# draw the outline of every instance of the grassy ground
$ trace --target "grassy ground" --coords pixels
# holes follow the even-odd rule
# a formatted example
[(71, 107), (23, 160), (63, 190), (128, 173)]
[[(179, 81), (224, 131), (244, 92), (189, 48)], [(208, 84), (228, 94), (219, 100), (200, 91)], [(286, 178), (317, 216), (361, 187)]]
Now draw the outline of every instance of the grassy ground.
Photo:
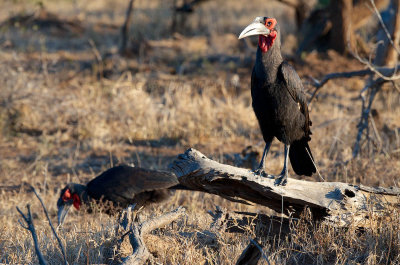
[[(22, 188), (8, 188), (27, 182), (38, 189), (54, 221), (56, 217), (56, 201), (61, 187), (71, 181), (84, 183), (112, 165), (127, 163), (149, 168), (165, 169), (178, 154), (193, 146), (218, 161), (230, 163), (227, 157), (252, 145), (261, 152), (264, 144), (251, 105), (249, 85), (254, 49), (236, 40), (236, 35), (256, 16), (262, 14), (280, 17), (285, 36), (294, 30), (294, 23), (282, 17), (285, 12), (282, 5), (275, 3), (266, 6), (262, 0), (243, 7), (242, 1), (212, 1), (203, 5), (186, 23), (185, 35), (170, 34), (171, 12), (169, 6), (161, 8), (163, 1), (142, 1), (135, 4), (132, 33), (135, 53), (129, 58), (117, 56), (119, 30), (124, 18), (126, 1), (42, 1), (47, 10), (56, 13), (62, 20), (72, 20), (81, 27), (38, 27), (29, 22), (5, 23), (0, 27), (0, 200), (0, 263), (37, 263), (31, 238), (28, 232), (19, 226), (15, 205), (24, 208), (27, 203), (31, 203), (41, 248), (46, 259), (52, 264), (60, 264), (62, 257), (39, 205), (33, 195)], [(361, 158), (345, 164), (351, 156), (361, 105), (358, 95), (364, 81), (360, 79), (329, 81), (311, 107), (313, 137), (310, 145), (322, 176), (327, 180), (369, 185), (398, 186), (400, 141), (396, 132), (400, 125), (399, 95), (390, 87), (385, 88), (374, 104), (377, 114), (374, 119), (381, 142), (381, 151), (365, 142)], [(212, 218), (206, 213), (217, 205), (233, 210), (269, 213), (267, 208), (232, 203), (212, 195), (178, 191), (167, 202), (144, 209), (140, 217), (145, 219), (173, 209), (181, 205), (189, 210), (185, 220), (156, 231), (146, 237), (146, 243), (158, 262), (164, 264), (233, 264), (256, 231), (249, 228), (246, 234), (225, 233), (211, 228)], [(261, 239), (271, 264), (388, 264), (400, 263), (399, 228), (399, 212), (393, 212), (390, 221), (362, 233), (352, 228), (339, 231), (325, 225), (310, 226), (306, 218), (296, 225), (289, 237)], [(115, 219), (103, 214), (90, 215), (73, 211), (60, 235), (67, 248), (67, 257), (70, 264), (108, 263), (115, 254), (112, 247)], [(358, 62), (330, 51), (324, 54), (309, 53), (301, 63), (293, 63), (303, 81), (308, 74), (319, 79), (328, 72), (362, 69)], [(13, 15), (38, 12), (39, 8), (35, 1), (6, 1), (0, 13), (0, 22)], [(275, 141), (268, 159), (269, 172), (279, 173), (283, 162), (283, 146)], [(196, 232), (213, 234), (213, 240), (206, 240)], [(124, 255), (129, 253), (129, 246), (124, 246)]]

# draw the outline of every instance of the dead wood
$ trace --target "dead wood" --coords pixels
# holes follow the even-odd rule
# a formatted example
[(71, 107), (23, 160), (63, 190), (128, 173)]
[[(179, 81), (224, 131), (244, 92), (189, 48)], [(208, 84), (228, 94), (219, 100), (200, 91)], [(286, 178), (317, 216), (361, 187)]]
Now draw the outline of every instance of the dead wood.
[[(34, 242), (35, 250), (37, 257), (38, 255), (39, 264), (43, 265), (47, 264), (47, 263), (42, 254), (40, 250), (37, 236), (33, 221), (32, 214), (31, 216), (30, 204), (27, 204), (27, 215), (25, 215), (17, 206), (16, 208), (19, 213), (23, 218), (26, 224), (26, 226), (22, 224), (23, 223), (19, 220), (18, 219), (19, 224), (24, 228), (30, 231)], [(68, 265), (66, 258), (65, 250), (63, 245), (54, 228), (51, 221), (47, 210), (41, 198), (36, 191), (34, 187), (30, 186), (30, 191), (32, 191), (35, 195), (39, 201), (42, 207), (51, 228), (53, 233), (57, 240), (63, 256), (64, 262), (65, 265)]]
[(377, 74), (377, 75), (387, 77), (388, 81), (393, 81), (389, 79), (391, 79), (396, 73), (400, 72), (400, 64), (396, 65), (398, 66), (392, 67), (376, 67), (372, 69), (366, 69), (354, 71), (344, 72), (336, 72), (330, 73), (324, 76), (320, 81), (308, 75), (312, 82), (311, 84), (315, 87), (315, 89), (309, 101), (309, 105), (316, 96), (319, 91), (329, 80), (341, 78), (348, 78), (366, 76)]
[(41, 198), (36, 191), (34, 187), (30, 187), (32, 188), (32, 190), (39, 201), (42, 207), (50, 226), (53, 233), (58, 243), (58, 244), (63, 256), (64, 262), (65, 265), (68, 265), (68, 263), (66, 259), (66, 256), (65, 249), (56, 231), (55, 230), (50, 218), (47, 210)]
[(148, 250), (144, 242), (143, 237), (146, 234), (157, 228), (162, 227), (176, 220), (181, 217), (185, 214), (185, 208), (179, 206), (178, 208), (170, 212), (158, 217), (139, 223), (135, 220), (133, 213), (132, 208), (129, 208), (127, 213), (123, 213), (120, 219), (120, 226), (125, 227), (130, 223), (129, 231), (122, 236), (121, 241), (126, 235), (130, 235), (129, 236), (130, 243), (133, 249), (133, 254), (123, 259), (122, 264), (145, 264), (148, 260), (154, 258)]
[[(382, 29), (378, 35), (378, 45), (374, 59), (372, 64), (370, 57), (369, 59), (361, 58), (356, 49), (349, 42), (350, 51), (354, 57), (369, 69), (356, 71), (331, 73), (327, 75), (320, 81), (311, 77), (315, 89), (309, 102), (311, 104), (317, 93), (323, 86), (328, 81), (335, 78), (349, 78), (357, 76), (367, 76), (364, 87), (360, 93), (360, 97), (362, 104), (360, 120), (357, 126), (358, 131), (354, 145), (352, 158), (356, 158), (360, 153), (361, 147), (361, 141), (364, 135), (368, 142), (368, 148), (372, 143), (379, 152), (388, 153), (382, 147), (382, 142), (373, 120), (371, 121), (374, 132), (371, 137), (369, 130), (369, 125), (372, 106), (375, 97), (385, 82), (391, 82), (396, 87), (395, 81), (400, 79), (398, 59), (400, 52), (398, 45), (398, 41), (400, 37), (399, 29), (400, 25), (400, 16), (398, 10), (400, 0), (392, 0), (388, 10), (392, 10), (387, 28), (382, 18), (374, 1), (370, 0), (371, 5), (380, 23)], [(387, 67), (382, 67), (383, 65), (394, 66), (393, 68)]]
[[(372, 142), (377, 148), (380, 152), (382, 148), (382, 143), (373, 121), (371, 121), (373, 129), (374, 129), (376, 142), (373, 142), (369, 130), (369, 119), (373, 102), (377, 94), (384, 83), (390, 81), (396, 88), (395, 81), (400, 79), (400, 75), (397, 74), (399, 65), (397, 63), (397, 59), (400, 54), (400, 51), (397, 45), (393, 42), (391, 33), (395, 27), (397, 18), (399, 20), (399, 14), (393, 14), (390, 18), (389, 29), (385, 24), (373, 0), (370, 0), (372, 7), (374, 8), (375, 14), (380, 22), (382, 28), (380, 36), (378, 36), (378, 43), (382, 42), (382, 45), (377, 46), (375, 57), (373, 63), (366, 59), (362, 58), (358, 55), (357, 50), (351, 52), (354, 57), (374, 72), (365, 80), (365, 85), (360, 94), (362, 102), (361, 116), (359, 124), (357, 125), (358, 131), (356, 141), (353, 150), (353, 159), (360, 153), (361, 140), (364, 133), (366, 131), (366, 138), (368, 142), (368, 146), (369, 148)], [(389, 60), (387, 51), (393, 49), (397, 54), (393, 71), (390, 75), (383, 74), (377, 70), (378, 67), (387, 64)], [(399, 0), (392, 0), (388, 10), (394, 9), (398, 11)]]
[[(375, 97), (380, 90), (383, 84), (387, 82), (394, 82), (400, 78), (399, 71), (400, 73), (400, 64), (395, 65), (393, 68), (387, 67), (378, 67), (372, 64), (367, 60), (360, 57), (357, 53), (353, 53), (356, 59), (365, 64), (368, 68), (368, 69), (346, 72), (336, 72), (325, 75), (320, 81), (314, 78), (309, 76), (312, 81), (312, 84), (315, 88), (309, 101), (309, 106), (311, 106), (312, 101), (323, 86), (331, 79), (344, 78), (350, 78), (354, 77), (367, 76), (366, 83), (360, 94), (360, 98), (362, 102), (362, 107), (360, 116), (360, 120), (357, 126), (358, 130), (352, 156), (354, 158), (358, 156), (360, 152), (361, 140), (366, 129), (367, 131), (367, 138), (370, 139), (368, 132), (369, 124), (372, 106)], [(378, 149), (381, 149), (382, 143), (380, 143)], [(376, 132), (378, 140), (379, 136)], [(377, 59), (378, 62), (381, 59)]]
[(23, 228), (28, 230), (31, 234), (34, 242), (35, 250), (36, 254), (38, 258), (39, 262), (40, 265), (47, 265), (47, 263), (44, 258), (40, 250), (37, 236), (31, 213), (30, 206), (29, 204), (26, 205), (27, 209), (27, 213), (26, 215), (18, 208), (20, 207), (16, 207), (17, 210), (24, 220), (26, 224), (26, 226), (22, 224), (22, 223), (19, 219), (18, 221)]
[(322, 220), (333, 223), (337, 226), (345, 226), (352, 224), (361, 227), (371, 226), (372, 222), (367, 219), (371, 213), (381, 217), (387, 212), (383, 210), (398, 206), (398, 197), (400, 190), (396, 188), (369, 188), (338, 182), (314, 182), (289, 178), (287, 186), (275, 186), (273, 176), (262, 177), (249, 170), (219, 163), (208, 158), (198, 151), (191, 148), (179, 156), (171, 165), (171, 169), (178, 177), (180, 183), (194, 190), (215, 194), (232, 201), (250, 204), (255, 203), (266, 206), (279, 213), (283, 213), (297, 218), (307, 206), (310, 210), (314, 220)]

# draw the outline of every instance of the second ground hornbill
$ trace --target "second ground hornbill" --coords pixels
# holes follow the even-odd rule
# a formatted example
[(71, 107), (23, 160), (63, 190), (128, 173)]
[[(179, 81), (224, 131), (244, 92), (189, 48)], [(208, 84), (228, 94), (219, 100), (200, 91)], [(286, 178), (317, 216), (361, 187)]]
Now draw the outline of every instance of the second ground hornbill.
[(280, 29), (276, 19), (265, 17), (258, 17), (240, 33), (239, 39), (250, 36), (257, 35), (259, 36), (258, 46), (255, 65), (252, 72), (251, 85), (252, 105), (259, 123), (266, 144), (259, 168), (255, 171), (259, 174), (265, 175), (264, 168), (267, 155), (273, 139), (275, 137), (285, 145), (285, 158), (283, 170), (280, 175), (276, 177), (275, 185), (285, 185), (287, 181), (288, 169), (286, 164), (289, 157), (293, 168), (297, 174), (311, 176), (316, 170), (308, 143), (311, 133), (310, 129), (311, 123), (301, 80), (296, 72), (288, 63), (283, 60), (280, 49)]
[(155, 202), (159, 202), (169, 197), (169, 193), (168, 189), (188, 189), (180, 184), (174, 173), (146, 169), (137, 167), (133, 167), (125, 165), (121, 165), (109, 169), (90, 181), (85, 185), (74, 183), (68, 183), (61, 191), (60, 197), (57, 202), (58, 212), (58, 223), (62, 224), (72, 204), (78, 211), (83, 205), (90, 213), (92, 204), (102, 201), (106, 204), (106, 212), (111, 214), (120, 209), (125, 208), (132, 204), (136, 204), (137, 208)]

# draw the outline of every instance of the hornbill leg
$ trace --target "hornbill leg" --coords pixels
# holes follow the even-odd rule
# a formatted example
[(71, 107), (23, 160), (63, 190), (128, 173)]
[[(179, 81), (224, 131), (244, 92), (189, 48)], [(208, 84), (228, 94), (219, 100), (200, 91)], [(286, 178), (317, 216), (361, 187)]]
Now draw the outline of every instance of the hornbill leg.
[(264, 149), (260, 164), (258, 168), (254, 171), (255, 173), (262, 176), (266, 176), (268, 174), (264, 171), (266, 160), (267, 159), (265, 159), (268, 153), (272, 143), (272, 139), (271, 141), (267, 141)]
[(287, 167), (288, 162), (288, 158), (290, 146), (285, 144), (285, 153), (284, 166), (280, 175), (278, 175), (276, 179), (274, 184), (277, 185), (281, 185), (283, 186), (287, 184), (288, 172), (288, 165)]

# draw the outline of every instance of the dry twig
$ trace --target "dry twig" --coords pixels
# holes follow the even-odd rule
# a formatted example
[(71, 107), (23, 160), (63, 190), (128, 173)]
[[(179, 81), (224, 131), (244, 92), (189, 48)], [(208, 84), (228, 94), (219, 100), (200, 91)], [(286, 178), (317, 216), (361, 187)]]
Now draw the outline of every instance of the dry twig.
[[(41, 264), (47, 264), (43, 257), (42, 253), (41, 253), (38, 245), (38, 241), (35, 229), (32, 218), (29, 204), (27, 204), (27, 211), (28, 209), (27, 215), (24, 215), (21, 210), (17, 207), (16, 206), (17, 210), (24, 219), (27, 225), (28, 226), (23, 225), (20, 220), (18, 220), (21, 226), (26, 229), (30, 231), (32, 235), (35, 247), (35, 250), (39, 260), (40, 265)], [(55, 230), (49, 217), (48, 212), (41, 198), (36, 191), (34, 187), (30, 186), (31, 191), (35, 194), (41, 204), (42, 207), (48, 221), (53, 233), (57, 240), (63, 256), (65, 265), (68, 265), (66, 258), (65, 250), (62, 243)]]
[(59, 246), (63, 256), (64, 260), (64, 264), (67, 265), (68, 263), (66, 259), (66, 256), (65, 249), (56, 231), (55, 230), (53, 225), (49, 217), (48, 212), (41, 198), (37, 193), (34, 187), (30, 187), (32, 188), (32, 190), (38, 199), (42, 206), (44, 212), (48, 221), (52, 231), (57, 240)]
[[(320, 90), (329, 80), (341, 78), (350, 78), (355, 77), (370, 76), (376, 73), (380, 73), (378, 74), (387, 77), (392, 74), (398, 72), (400, 67), (400, 64), (398, 64), (397, 67), (389, 68), (391, 67), (375, 67), (373, 70), (369, 69), (345, 72), (336, 72), (330, 73), (324, 76), (320, 81), (310, 76), (307, 77), (310, 78), (312, 82), (311, 84), (315, 87), (315, 89), (309, 101), (309, 105), (313, 101), (317, 94)], [(386, 80), (389, 81), (394, 81), (392, 80)]]
[[(28, 226), (23, 225), (19, 219), (18, 221), (22, 227), (30, 231), (32, 235), (35, 247), (35, 250), (39, 260), (40, 265), (41, 264), (47, 264), (43, 257), (42, 253), (41, 253), (38, 245), (38, 241), (35, 229), (32, 218), (29, 204), (27, 204), (27, 211), (28, 209), (27, 215), (24, 215), (21, 210), (17, 207), (16, 208), (17, 210), (23, 218), (27, 225)], [(41, 204), (42, 207), (51, 228), (53, 233), (57, 240), (63, 256), (65, 265), (68, 265), (66, 258), (65, 250), (62, 243), (55, 230), (49, 217), (48, 212), (41, 198), (36, 191), (34, 187), (30, 186), (31, 191), (35, 194)]]
[(26, 226), (22, 224), (21, 220), (18, 220), (19, 224), (25, 229), (26, 229), (31, 232), (31, 233), (34, 243), (36, 255), (38, 256), (39, 264), (42, 265), (47, 265), (47, 263), (44, 258), (41, 252), (39, 247), (38, 240), (33, 221), (32, 214), (31, 216), (30, 204), (27, 204), (27, 215), (25, 215), (17, 206), (16, 208), (19, 213), (23, 218), (26, 224)]
[(144, 264), (153, 257), (148, 250), (144, 242), (143, 237), (146, 234), (157, 228), (164, 226), (176, 220), (185, 214), (185, 208), (179, 206), (178, 208), (170, 212), (163, 215), (143, 222), (139, 224), (135, 223), (131, 223), (129, 234), (130, 243), (133, 249), (133, 254), (124, 259), (122, 264)]

